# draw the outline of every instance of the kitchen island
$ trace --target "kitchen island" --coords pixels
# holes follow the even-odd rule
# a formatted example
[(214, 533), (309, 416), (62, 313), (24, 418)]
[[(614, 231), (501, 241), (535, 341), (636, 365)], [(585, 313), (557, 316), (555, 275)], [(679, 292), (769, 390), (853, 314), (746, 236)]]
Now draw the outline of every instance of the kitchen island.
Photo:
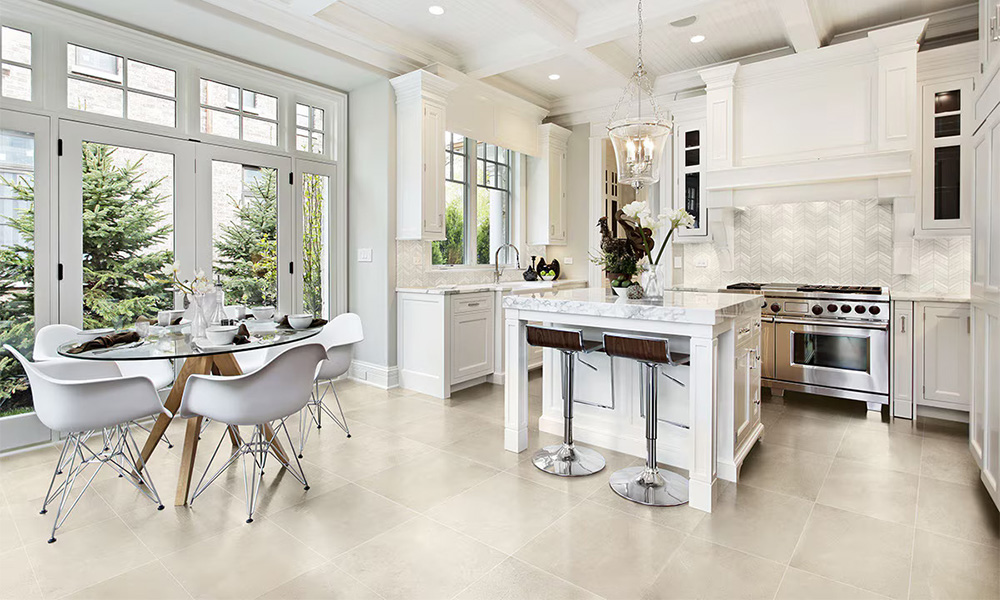
[[(600, 340), (604, 332), (669, 337), (671, 350), (690, 354), (690, 365), (661, 368), (658, 397), (659, 419), (658, 451), (660, 462), (687, 470), (690, 478), (690, 506), (705, 511), (712, 511), (717, 477), (735, 482), (744, 457), (763, 432), (760, 417), (760, 298), (754, 295), (692, 292), (667, 292), (662, 299), (626, 300), (603, 288), (586, 288), (506, 297), (503, 301), (505, 313), (505, 449), (514, 452), (527, 451), (528, 407), (528, 348), (525, 331), (528, 322), (583, 329), (586, 338)], [(581, 357), (586, 365), (576, 369), (574, 432), (578, 441), (642, 457), (645, 453), (644, 419), (638, 365), (632, 361), (611, 358), (600, 352)], [(543, 372), (543, 413), (538, 428), (556, 434), (563, 432), (560, 365), (556, 351), (545, 350)], [(609, 477), (604, 471), (594, 477)]]

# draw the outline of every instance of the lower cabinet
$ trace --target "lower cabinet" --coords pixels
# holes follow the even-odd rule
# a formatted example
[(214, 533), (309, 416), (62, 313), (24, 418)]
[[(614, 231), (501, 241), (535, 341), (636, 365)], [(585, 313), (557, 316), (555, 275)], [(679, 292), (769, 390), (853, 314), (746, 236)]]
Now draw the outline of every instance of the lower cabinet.
[(894, 301), (893, 310), (891, 387), (893, 404), (892, 412), (895, 417), (914, 418), (916, 411), (915, 407), (923, 406), (968, 412), (970, 408), (971, 390), (970, 352), (971, 348), (971, 315), (968, 303), (938, 302), (916, 302)]
[(445, 294), (400, 291), (397, 295), (399, 386), (440, 398), (448, 398), (456, 390), (487, 381), (494, 371), (495, 301), (493, 292)]
[(734, 446), (736, 456), (743, 456), (749, 450), (748, 446), (757, 438), (754, 434), (761, 422), (761, 373), (760, 336), (757, 329), (752, 322), (737, 325), (736, 352), (736, 368), (734, 380)]

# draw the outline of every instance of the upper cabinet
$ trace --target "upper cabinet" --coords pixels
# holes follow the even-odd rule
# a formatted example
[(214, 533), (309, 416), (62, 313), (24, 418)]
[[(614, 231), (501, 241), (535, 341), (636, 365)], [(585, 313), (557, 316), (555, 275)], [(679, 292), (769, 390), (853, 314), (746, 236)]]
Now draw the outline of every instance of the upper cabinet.
[(980, 0), (980, 49), (981, 47), (980, 58), (982, 65), (981, 73), (988, 79), (1000, 69), (1000, 0)]
[(445, 124), (447, 95), (457, 85), (421, 69), (390, 80), (396, 93), (397, 196), (397, 240), (445, 240), (445, 179)]
[(527, 244), (532, 245), (565, 245), (567, 238), (566, 192), (567, 182), (567, 142), (571, 131), (553, 124), (544, 124), (539, 126), (539, 156), (528, 156), (527, 161)]
[(926, 82), (921, 87), (921, 124), (922, 136), (920, 200), (918, 204), (919, 216), (917, 234), (926, 236), (945, 235), (969, 235), (971, 225), (972, 159), (971, 136), (974, 126), (972, 112), (972, 76), (957, 79)]
[(679, 240), (684, 239), (703, 241), (708, 237), (708, 225), (707, 204), (705, 200), (705, 178), (703, 174), (705, 159), (705, 120), (700, 119), (676, 124), (674, 138), (674, 196), (673, 209), (683, 208), (695, 218), (695, 225), (688, 229), (678, 229), (675, 234)]

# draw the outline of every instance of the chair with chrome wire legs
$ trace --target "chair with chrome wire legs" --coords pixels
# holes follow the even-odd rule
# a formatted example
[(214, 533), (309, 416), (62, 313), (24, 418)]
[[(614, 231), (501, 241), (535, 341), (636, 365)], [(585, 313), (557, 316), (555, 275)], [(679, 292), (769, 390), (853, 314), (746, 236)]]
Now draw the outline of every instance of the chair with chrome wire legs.
[[(226, 425), (215, 449), (190, 499), (191, 505), (218, 477), (238, 460), (242, 458), (248, 523), (252, 523), (268, 453), (272, 455), (308, 490), (309, 485), (297, 456), (294, 466), (277, 443), (278, 433), (283, 433), (290, 451), (294, 446), (285, 423), (287, 418), (303, 409), (309, 398), (317, 366), (327, 355), (322, 345), (309, 344), (291, 348), (254, 373), (228, 377), (191, 374), (187, 381), (177, 414), (183, 418), (207, 418)], [(223, 441), (229, 437), (230, 431), (239, 442), (221, 468), (212, 473), (212, 467)], [(239, 427), (252, 427), (249, 441), (240, 435)]]
[[(163, 506), (146, 464), (130, 430), (130, 423), (155, 412), (170, 414), (162, 405), (151, 381), (144, 376), (122, 377), (116, 364), (73, 360), (56, 360), (37, 363), (31, 362), (9, 345), (3, 346), (19, 361), (27, 374), (37, 417), (48, 428), (68, 435), (53, 473), (40, 513), (45, 514), (58, 495), (59, 501), (49, 543), (56, 542), (55, 533), (64, 523), (103, 466), (107, 465), (128, 481), (162, 510)], [(101, 437), (101, 449), (96, 452), (87, 445), (88, 440), (99, 433)], [(82, 489), (72, 498), (77, 479), (86, 479)], [(99, 465), (89, 477), (80, 477), (91, 464)], [(63, 473), (66, 477), (56, 486), (56, 477)]]
[(574, 477), (591, 475), (602, 470), (606, 463), (604, 457), (593, 449), (576, 447), (573, 435), (573, 416), (574, 402), (573, 397), (575, 363), (578, 354), (592, 352), (601, 349), (601, 343), (584, 340), (582, 330), (528, 325), (526, 335), (528, 344), (560, 351), (562, 358), (562, 386), (564, 426), (564, 439), (562, 443), (545, 447), (537, 451), (532, 459), (535, 467), (547, 473), (564, 477)]
[[(604, 334), (605, 352), (610, 356), (637, 360), (642, 368), (646, 426), (647, 458), (645, 466), (623, 468), (612, 474), (609, 482), (610, 486), (619, 496), (640, 504), (651, 506), (672, 506), (687, 503), (689, 494), (689, 479), (671, 471), (660, 471), (657, 464), (656, 447), (658, 429), (657, 390), (657, 375), (661, 365), (676, 366), (690, 364), (690, 355), (670, 352), (669, 339), (635, 336)], [(687, 426), (675, 424), (683, 428)]]

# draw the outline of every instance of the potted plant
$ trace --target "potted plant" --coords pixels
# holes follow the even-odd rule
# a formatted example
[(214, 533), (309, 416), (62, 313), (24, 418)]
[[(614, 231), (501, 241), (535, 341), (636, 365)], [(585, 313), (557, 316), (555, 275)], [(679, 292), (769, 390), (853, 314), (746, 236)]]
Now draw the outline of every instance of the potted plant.
[(637, 251), (635, 245), (626, 239), (614, 237), (608, 228), (606, 216), (597, 221), (602, 234), (600, 252), (591, 256), (591, 261), (602, 268), (613, 289), (617, 292), (621, 289), (627, 288), (638, 270), (638, 260), (641, 255)]

